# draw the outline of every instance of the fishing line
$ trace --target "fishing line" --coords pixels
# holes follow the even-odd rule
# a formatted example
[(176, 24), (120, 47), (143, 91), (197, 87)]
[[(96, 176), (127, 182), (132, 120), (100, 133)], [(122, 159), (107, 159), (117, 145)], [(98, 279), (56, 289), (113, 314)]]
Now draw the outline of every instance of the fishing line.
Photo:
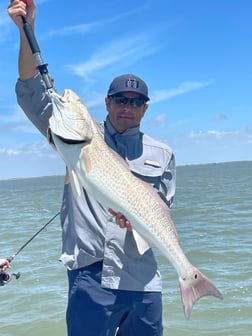
[[(10, 263), (33, 239), (49, 225), (60, 213), (61, 212), (58, 212), (44, 225), (26, 242), (14, 253), (8, 258), (7, 259)], [(0, 286), (2, 286), (9, 282), (11, 280), (11, 276), (8, 273), (4, 272), (2, 273), (0, 273)], [(19, 271), (18, 273), (12, 273), (13, 276), (17, 279), (19, 279), (20, 275), (21, 275)], [(0, 267), (1, 269), (3, 265), (0, 265)]]

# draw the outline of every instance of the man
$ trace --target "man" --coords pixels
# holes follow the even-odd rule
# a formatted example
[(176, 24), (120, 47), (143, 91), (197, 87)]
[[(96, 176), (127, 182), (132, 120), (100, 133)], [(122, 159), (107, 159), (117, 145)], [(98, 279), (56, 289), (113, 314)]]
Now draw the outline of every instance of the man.
[[(84, 190), (83, 199), (76, 199), (73, 193), (67, 176), (66, 175), (61, 213), (62, 233), (62, 251), (61, 260), (68, 268), (69, 288), (68, 304), (66, 317), (67, 321), (68, 336), (131, 336), (135, 335), (156, 336), (162, 336), (162, 310), (161, 279), (153, 253), (151, 248), (140, 256), (131, 229), (131, 225), (122, 214), (103, 208)], [(140, 132), (139, 125), (148, 107), (148, 88), (145, 82), (137, 76), (131, 74), (120, 76), (114, 79), (109, 87), (105, 101), (108, 116), (105, 122), (97, 125), (107, 144), (126, 160), (132, 172), (141, 179), (149, 183), (155, 188), (167, 205), (171, 207), (175, 191), (175, 161), (174, 156), (170, 148)], [(45, 136), (52, 111), (52, 105), (36, 67), (35, 61), (25, 37), (22, 27), (21, 14), (33, 27), (35, 15), (35, 5), (33, 0), (27, 0), (27, 5), (19, 0), (13, 0), (8, 9), (9, 14), (20, 30), (19, 77), (16, 87), (17, 98), (20, 105), (28, 117)], [(113, 220), (114, 215), (117, 225)]]

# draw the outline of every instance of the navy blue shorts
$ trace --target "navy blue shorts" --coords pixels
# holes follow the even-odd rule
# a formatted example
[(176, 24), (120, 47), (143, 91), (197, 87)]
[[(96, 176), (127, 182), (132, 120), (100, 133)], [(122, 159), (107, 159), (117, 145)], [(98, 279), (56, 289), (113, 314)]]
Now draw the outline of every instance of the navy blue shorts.
[(162, 336), (162, 297), (160, 292), (143, 292), (105, 289), (100, 286), (101, 281), (102, 261), (86, 267), (68, 272), (69, 286), (69, 297), (66, 318), (67, 322), (68, 336), (131, 336), (135, 335), (154, 336)]

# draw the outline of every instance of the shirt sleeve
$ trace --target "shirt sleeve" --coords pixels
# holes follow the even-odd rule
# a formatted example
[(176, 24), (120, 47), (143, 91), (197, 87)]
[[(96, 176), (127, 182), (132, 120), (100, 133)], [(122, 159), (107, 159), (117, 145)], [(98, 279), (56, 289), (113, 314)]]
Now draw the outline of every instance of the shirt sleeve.
[(168, 206), (170, 208), (172, 207), (176, 189), (176, 167), (175, 158), (174, 154), (172, 154), (169, 162), (164, 172), (161, 177), (161, 179), (158, 188), (158, 193), (162, 199)]
[(28, 118), (41, 133), (46, 137), (49, 123), (49, 119), (52, 114), (52, 105), (50, 97), (46, 93), (46, 89), (41, 77), (39, 73), (37, 75), (30, 79), (23, 81), (19, 79), (16, 84), (16, 90), (17, 100), (19, 105), (22, 109)]

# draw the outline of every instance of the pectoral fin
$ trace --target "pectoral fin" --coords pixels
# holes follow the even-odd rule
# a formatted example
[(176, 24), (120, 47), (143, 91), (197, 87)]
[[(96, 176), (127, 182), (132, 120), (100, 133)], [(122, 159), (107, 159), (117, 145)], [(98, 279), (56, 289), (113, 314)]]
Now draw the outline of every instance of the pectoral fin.
[(86, 149), (82, 150), (80, 161), (81, 165), (85, 172), (90, 173), (92, 169), (92, 166), (90, 158), (88, 154), (85, 150)]
[(71, 168), (68, 168), (68, 174), (70, 181), (71, 186), (74, 194), (76, 198), (81, 196), (83, 191), (82, 190), (82, 186), (75, 171)]

